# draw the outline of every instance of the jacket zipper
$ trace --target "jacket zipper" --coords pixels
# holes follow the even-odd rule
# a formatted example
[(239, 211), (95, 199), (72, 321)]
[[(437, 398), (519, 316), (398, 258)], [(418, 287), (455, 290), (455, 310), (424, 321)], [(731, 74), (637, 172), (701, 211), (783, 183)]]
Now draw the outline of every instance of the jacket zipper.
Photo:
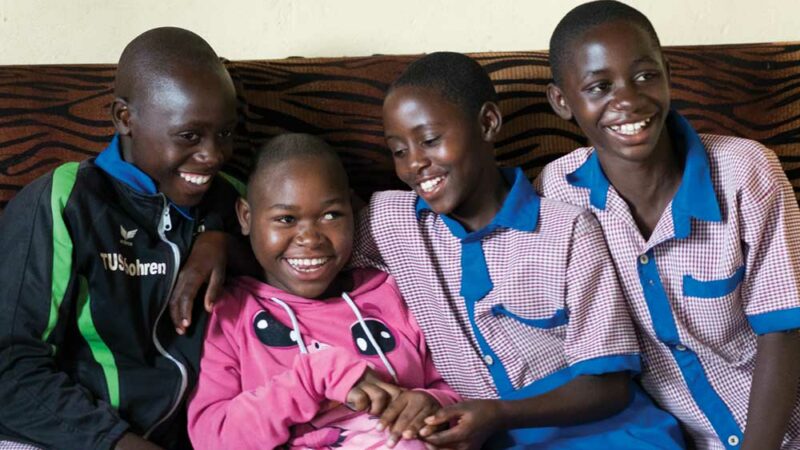
[(176, 365), (181, 375), (180, 389), (174, 403), (167, 414), (150, 427), (144, 435), (144, 438), (148, 438), (151, 433), (159, 426), (167, 420), (177, 409), (179, 405), (187, 387), (188, 374), (185, 366), (179, 361), (165, 350), (158, 339), (157, 335), (158, 325), (167, 308), (172, 291), (179, 271), (180, 259), (180, 252), (177, 245), (167, 239), (165, 235), (165, 231), (170, 231), (172, 227), (170, 215), (170, 207), (166, 197), (162, 195), (164, 202), (164, 206), (161, 218), (158, 227), (158, 234), (161, 240), (170, 246), (173, 256), (174, 261), (173, 270), (167, 296), (157, 317), (153, 326), (152, 337), (153, 342), (159, 352)]

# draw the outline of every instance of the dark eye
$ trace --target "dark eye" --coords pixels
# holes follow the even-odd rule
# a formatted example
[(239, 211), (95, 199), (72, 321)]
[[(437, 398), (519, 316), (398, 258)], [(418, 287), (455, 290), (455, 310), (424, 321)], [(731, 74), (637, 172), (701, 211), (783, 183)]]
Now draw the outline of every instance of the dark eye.
[(401, 158), (406, 155), (407, 149), (405, 148), (390, 148), (393, 157), (397, 159), (397, 158)]
[(338, 218), (342, 217), (343, 214), (337, 211), (329, 211), (331, 212), (326, 212), (323, 216), (323, 220), (328, 221), (334, 220)]
[(231, 137), (233, 133), (232, 130), (223, 130), (218, 133), (219, 137), (223, 139), (227, 139)]
[(422, 146), (427, 147), (433, 147), (439, 144), (440, 140), (440, 136), (437, 136), (433, 137), (425, 138), (421, 143)]
[(660, 75), (656, 72), (644, 72), (639, 74), (638, 74), (634, 77), (634, 81), (639, 82), (648, 81), (656, 78)]
[(188, 131), (186, 132), (179, 133), (179, 137), (181, 138), (185, 141), (189, 143), (195, 143), (199, 141), (201, 136), (197, 133)]
[(606, 82), (599, 82), (591, 85), (586, 88), (585, 91), (591, 94), (600, 94), (608, 90), (610, 83)]
[(292, 224), (296, 221), (295, 217), (288, 215), (282, 215), (284, 216), (279, 216), (273, 219), (277, 222), (286, 225)]

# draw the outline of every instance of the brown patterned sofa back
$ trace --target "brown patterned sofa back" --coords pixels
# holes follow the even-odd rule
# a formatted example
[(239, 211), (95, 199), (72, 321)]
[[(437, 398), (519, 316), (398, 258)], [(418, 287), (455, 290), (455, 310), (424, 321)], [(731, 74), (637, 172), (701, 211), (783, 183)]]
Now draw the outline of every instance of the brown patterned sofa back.
[[(306, 132), (322, 136), (340, 152), (351, 174), (354, 187), (363, 197), (376, 190), (401, 187), (393, 174), (390, 157), (383, 144), (380, 112), (384, 90), (415, 56), (374, 56), (370, 57), (241, 61), (225, 61), (237, 87), (241, 120), (238, 127), (235, 156), (226, 170), (240, 177), (246, 173), (253, 149), (274, 135), (284, 132)], [(687, 117), (700, 131), (741, 136), (761, 141), (776, 151), (796, 191), (800, 193), (800, 43), (671, 47), (664, 48), (671, 63), (673, 106)], [(0, 66), (0, 211), (26, 183), (64, 162), (84, 159), (101, 151), (114, 133), (109, 116), (114, 70), (114, 65), (62, 65), (58, 66)], [(561, 120), (551, 112), (544, 93), (550, 75), (545, 52), (472, 53), (489, 72), (498, 90), (505, 124), (497, 146), (497, 160), (503, 165), (521, 165), (532, 178), (546, 163), (586, 142), (576, 125)]]

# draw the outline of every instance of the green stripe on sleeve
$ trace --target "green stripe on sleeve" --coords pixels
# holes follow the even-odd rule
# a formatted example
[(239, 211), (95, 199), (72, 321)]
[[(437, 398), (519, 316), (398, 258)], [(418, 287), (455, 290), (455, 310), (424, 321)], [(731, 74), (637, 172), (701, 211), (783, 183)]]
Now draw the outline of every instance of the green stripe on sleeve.
[(229, 174), (223, 172), (219, 172), (220, 176), (230, 183), (239, 194), (240, 196), (245, 197), (246, 195), (246, 185), (236, 178)]
[(117, 365), (113, 354), (107, 345), (99, 335), (93, 321), (91, 310), (91, 301), (88, 290), (88, 281), (83, 277), (79, 276), (80, 288), (78, 302), (78, 327), (82, 335), (88, 344), (95, 360), (102, 368), (107, 385), (110, 404), (117, 410), (119, 407), (119, 378)]
[(63, 212), (76, 180), (79, 163), (71, 162), (62, 165), (55, 170), (52, 177), (51, 206), (53, 225), (53, 253), (50, 309), (47, 326), (43, 334), (42, 340), (46, 341), (55, 327), (58, 319), (59, 309), (63, 301), (68, 283), (69, 283), (72, 266), (72, 241), (63, 218)]

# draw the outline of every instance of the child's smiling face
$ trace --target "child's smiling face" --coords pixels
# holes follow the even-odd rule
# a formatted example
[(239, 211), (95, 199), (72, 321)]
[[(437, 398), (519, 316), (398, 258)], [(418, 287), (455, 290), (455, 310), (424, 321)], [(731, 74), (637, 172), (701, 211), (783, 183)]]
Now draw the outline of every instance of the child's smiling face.
[(446, 99), (434, 89), (414, 86), (401, 86), (391, 91), (384, 101), (383, 116), (386, 143), (392, 153), (396, 175), (420, 196), (438, 214), (449, 214), (462, 217), (469, 217), (482, 207), (472, 199), (480, 198), (479, 191), (492, 185), (488, 181), (497, 171), (494, 156), (492, 141), (500, 126), (500, 114), (493, 103), (486, 103), (479, 113), (472, 117), (456, 104)]
[(669, 78), (668, 69), (659, 47), (649, 34), (636, 24), (623, 21), (615, 21), (596, 26), (586, 31), (571, 43), (572, 55), (563, 65), (563, 79), (559, 86), (552, 85), (548, 87), (548, 98), (555, 111), (563, 118), (569, 119), (573, 117), (594, 146), (607, 158), (632, 161), (645, 161), (651, 158), (661, 139), (665, 121), (670, 105)]
[(153, 92), (145, 92), (130, 102), (127, 109), (121, 113), (121, 134), (130, 138), (131, 145), (123, 151), (125, 160), (135, 165), (152, 178), (160, 192), (164, 193), (172, 202), (182, 206), (193, 206), (199, 203), (225, 161), (232, 154), (233, 142), (232, 133), (237, 121), (235, 93), (231, 80), (223, 70), (202, 72), (176, 69), (172, 76), (164, 76), (159, 84), (153, 83)]
[(248, 201), (241, 199), (237, 205), (237, 211), (244, 235), (249, 235), (254, 254), (264, 270), (265, 279), (269, 284), (292, 294), (307, 298), (317, 298), (324, 295), (349, 259), (352, 249), (354, 224), (347, 179), (341, 168), (322, 158), (297, 157), (266, 167), (248, 187)]

